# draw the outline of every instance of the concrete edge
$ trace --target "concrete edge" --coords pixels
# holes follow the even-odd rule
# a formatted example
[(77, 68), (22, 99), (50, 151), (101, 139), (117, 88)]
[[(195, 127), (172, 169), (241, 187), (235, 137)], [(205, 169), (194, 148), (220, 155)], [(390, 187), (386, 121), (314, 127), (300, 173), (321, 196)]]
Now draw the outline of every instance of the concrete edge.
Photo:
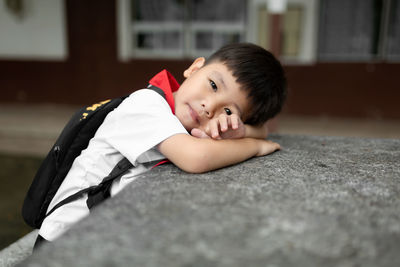
[(18, 264), (24, 260), (32, 254), (32, 249), (38, 233), (38, 230), (34, 230), (2, 250), (0, 252), (0, 267), (9, 267), (14, 266)]

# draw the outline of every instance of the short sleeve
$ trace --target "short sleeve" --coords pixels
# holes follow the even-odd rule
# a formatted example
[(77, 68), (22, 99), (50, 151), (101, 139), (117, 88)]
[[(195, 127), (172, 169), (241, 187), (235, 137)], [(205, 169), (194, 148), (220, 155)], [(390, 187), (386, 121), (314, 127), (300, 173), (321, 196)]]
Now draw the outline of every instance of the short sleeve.
[(164, 98), (155, 91), (147, 89), (142, 89), (133, 93), (121, 103), (119, 107), (109, 114), (97, 132), (95, 138), (108, 144), (114, 148), (130, 161), (134, 163), (141, 154), (147, 151), (166, 139), (177, 134), (188, 134), (183, 126), (178, 119), (172, 112), (168, 104)]

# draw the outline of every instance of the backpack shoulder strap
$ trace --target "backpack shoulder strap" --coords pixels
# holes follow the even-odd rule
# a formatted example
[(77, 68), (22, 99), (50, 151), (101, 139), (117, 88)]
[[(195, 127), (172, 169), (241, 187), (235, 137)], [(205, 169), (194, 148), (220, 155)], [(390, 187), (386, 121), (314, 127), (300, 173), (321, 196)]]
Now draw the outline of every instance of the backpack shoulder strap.
[(86, 192), (89, 196), (88, 201), (88, 205), (89, 209), (90, 209), (105, 199), (109, 197), (109, 190), (112, 183), (115, 179), (119, 178), (129, 170), (133, 165), (127, 158), (122, 158), (112, 170), (109, 175), (104, 178), (100, 184), (83, 189), (77, 192), (66, 198), (53, 207), (46, 215), (46, 217), (52, 213), (57, 209), (62, 206), (83, 197)]
[(161, 95), (165, 100), (166, 98), (166, 96), (164, 91), (158, 87), (153, 85), (149, 84), (147, 88), (148, 89), (152, 90), (156, 92)]

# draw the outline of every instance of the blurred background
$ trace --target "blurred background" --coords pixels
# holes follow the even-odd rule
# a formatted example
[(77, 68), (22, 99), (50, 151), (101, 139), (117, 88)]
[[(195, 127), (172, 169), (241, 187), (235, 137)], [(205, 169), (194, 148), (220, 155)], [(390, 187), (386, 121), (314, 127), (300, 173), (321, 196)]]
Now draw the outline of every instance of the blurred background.
[(234, 42), (253, 42), (270, 50), (280, 59), (286, 71), (289, 84), (289, 98), (282, 113), (271, 124), (272, 130), (279, 133), (348, 136), (382, 138), (400, 138), (400, 88), (398, 84), (400, 73), (400, 0), (115, 0), (0, 0), (0, 182), (0, 250), (32, 230), (21, 221), (20, 210), (23, 199), (36, 170), (63, 127), (78, 106), (126, 94), (146, 86), (148, 79), (165, 67), (182, 83), (182, 73), (195, 57), (207, 56), (224, 44)]

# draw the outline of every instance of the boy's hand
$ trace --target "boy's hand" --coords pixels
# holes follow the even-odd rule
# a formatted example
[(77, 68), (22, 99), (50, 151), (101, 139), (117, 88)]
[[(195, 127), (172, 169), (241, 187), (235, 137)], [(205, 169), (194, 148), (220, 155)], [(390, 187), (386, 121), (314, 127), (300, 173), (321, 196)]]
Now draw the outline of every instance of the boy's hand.
[(204, 129), (195, 128), (191, 130), (191, 135), (198, 138), (228, 139), (235, 139), (247, 137), (259, 139), (266, 139), (268, 134), (267, 122), (260, 126), (255, 126), (244, 124), (240, 118), (235, 114), (230, 115), (222, 114), (217, 118), (210, 120)]
[(203, 138), (224, 139), (233, 139), (242, 138), (246, 137), (246, 128), (244, 124), (240, 118), (235, 114), (230, 115), (222, 114), (215, 118), (209, 121), (205, 129), (194, 128), (191, 132), (191, 135), (198, 138)]
[(258, 152), (256, 156), (264, 156), (274, 152), (281, 149), (280, 145), (277, 143), (267, 140), (258, 140)]

